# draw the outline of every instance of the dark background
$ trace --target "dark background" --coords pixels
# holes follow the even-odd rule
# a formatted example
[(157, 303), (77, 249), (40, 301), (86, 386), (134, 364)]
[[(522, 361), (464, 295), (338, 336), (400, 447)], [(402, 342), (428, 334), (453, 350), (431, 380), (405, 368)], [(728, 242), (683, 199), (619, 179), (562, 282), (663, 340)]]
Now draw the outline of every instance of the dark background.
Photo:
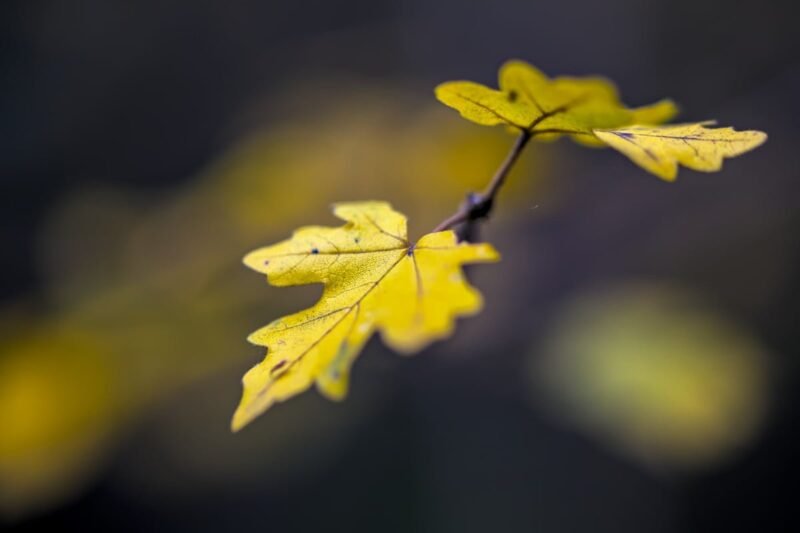
[[(439, 348), (392, 368), (383, 402), (359, 422), (333, 455), (302, 474), (208, 483), (174, 481), (183, 475), (154, 443), (154, 428), (163, 424), (158, 407), (127, 425), (105, 464), (72, 496), (6, 522), (11, 530), (154, 530), (218, 531), (239, 528), (285, 531), (790, 531), (797, 530), (797, 391), (799, 255), (798, 168), (800, 49), (793, 2), (661, 1), (390, 1), (336, 2), (192, 1), (126, 2), (118, 0), (47, 2), (5, 0), (0, 7), (0, 270), (0, 301), (45, 313), (48, 305), (35, 244), (49, 214), (64, 196), (99, 184), (147, 193), (153, 198), (188, 183), (247, 131), (288, 115), (274, 96), (307, 79), (349, 78), (391, 85), (432, 100), (431, 87), (447, 79), (470, 79), (493, 85), (496, 68), (508, 57), (524, 58), (551, 74), (604, 73), (619, 84), (628, 102), (646, 103), (667, 95), (679, 102), (686, 120), (719, 119), (722, 123), (768, 131), (771, 140), (755, 153), (727, 163), (722, 175), (702, 176), (684, 170), (677, 184), (664, 186), (618, 157), (568, 147), (557, 154), (572, 161), (553, 172), (567, 174), (568, 206), (554, 215), (522, 217), (513, 228), (521, 235), (535, 227), (534, 249), (504, 251), (506, 263), (543, 262), (519, 284), (511, 314), (528, 321), (504, 324), (463, 363), (438, 356)], [(530, 409), (518, 376), (522, 355), (555, 306), (578, 287), (643, 275), (666, 277), (698, 289), (719, 308), (745, 325), (775, 357), (774, 401), (764, 429), (733, 459), (702, 468), (657, 473)], [(167, 491), (119, 489), (118, 477), (142, 464), (161, 471)], [(228, 373), (224, 408), (231, 412), (238, 393), (238, 376), (252, 361)], [(392, 356), (374, 340), (364, 355), (388, 360)], [(749, 298), (761, 285), (773, 283), (765, 297)], [(355, 374), (355, 395), (370, 376)], [(203, 397), (203, 384), (190, 388), (189, 397)], [(655, 230), (667, 219), (671, 230), (666, 237)], [(249, 456), (270, 453), (252, 445)], [(249, 439), (249, 432), (218, 438)], [(348, 410), (348, 402), (324, 410)], [(262, 314), (252, 325), (272, 319)]]

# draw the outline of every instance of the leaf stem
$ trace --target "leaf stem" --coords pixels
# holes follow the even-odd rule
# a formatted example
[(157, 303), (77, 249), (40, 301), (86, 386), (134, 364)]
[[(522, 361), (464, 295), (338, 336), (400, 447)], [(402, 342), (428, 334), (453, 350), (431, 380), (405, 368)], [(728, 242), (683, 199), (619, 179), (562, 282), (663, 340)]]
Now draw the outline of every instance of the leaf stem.
[(522, 130), (515, 143), (487, 186), (483, 193), (470, 193), (465, 201), (455, 213), (451, 215), (434, 228), (433, 232), (444, 231), (465, 223), (469, 225), (471, 223), (487, 217), (492, 210), (496, 196), (504, 184), (511, 169), (532, 136), (531, 130)]

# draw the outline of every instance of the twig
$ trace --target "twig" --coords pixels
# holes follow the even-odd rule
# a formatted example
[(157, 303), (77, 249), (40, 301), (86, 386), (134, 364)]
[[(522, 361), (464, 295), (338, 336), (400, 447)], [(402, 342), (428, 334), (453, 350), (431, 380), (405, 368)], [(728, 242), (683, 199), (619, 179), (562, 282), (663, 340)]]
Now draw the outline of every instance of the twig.
[[(462, 224), (469, 225), (474, 222), (487, 217), (492, 210), (496, 196), (504, 184), (511, 169), (531, 137), (531, 132), (527, 130), (522, 130), (514, 145), (501, 165), (498, 169), (483, 193), (470, 193), (465, 201), (455, 213), (440, 223), (432, 232), (446, 231)], [(467, 227), (464, 233), (469, 234), (471, 229)]]

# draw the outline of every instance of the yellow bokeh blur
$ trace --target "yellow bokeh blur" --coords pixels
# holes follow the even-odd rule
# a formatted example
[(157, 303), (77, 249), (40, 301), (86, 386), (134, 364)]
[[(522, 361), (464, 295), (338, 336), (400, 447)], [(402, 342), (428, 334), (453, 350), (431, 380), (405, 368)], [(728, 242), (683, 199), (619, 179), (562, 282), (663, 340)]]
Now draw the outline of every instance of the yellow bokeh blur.
[(71, 329), (59, 329), (55, 326), (44, 335), (34, 332), (3, 347), (3, 352), (12, 355), (0, 358), (0, 418), (3, 428), (0, 434), (0, 510), (13, 515), (19, 506), (42, 506), (50, 499), (69, 495), (73, 486), (79, 483), (92, 467), (88, 462), (100, 462), (107, 439), (115, 428), (121, 407), (115, 386), (119, 376), (114, 375), (115, 369), (104, 355), (105, 347), (89, 333)]
[[(393, 89), (345, 86), (340, 92), (353, 97), (321, 105), (246, 133), (202, 172), (179, 188), (154, 194), (104, 188), (76, 192), (55, 209), (38, 245), (45, 294), (37, 315), (24, 319), (25, 329), (14, 328), (0, 347), (0, 421), (0, 511), (11, 516), (46, 508), (78, 494), (101, 465), (116, 435), (156, 406), (174, 400), (186, 386), (221, 375), (239, 375), (264, 354), (245, 344), (246, 334), (279, 314), (300, 309), (313, 292), (294, 292), (290, 297), (269, 292), (263, 280), (240, 265), (245, 252), (288, 236), (296, 226), (334, 222), (328, 206), (335, 201), (385, 199), (409, 216), (411, 237), (417, 238), (455, 210), (468, 191), (483, 187), (513, 140), (502, 132), (466, 127), (428, 98), (423, 103), (397, 98)], [(511, 204), (535, 185), (527, 157), (516, 171), (520, 176), (500, 199)], [(307, 411), (286, 421), (294, 435), (298, 424), (313, 424), (318, 402), (299, 402), (296, 409)], [(226, 428), (235, 404), (231, 401), (218, 423)], [(225, 385), (235, 398), (240, 392), (238, 377)], [(271, 445), (291, 450), (290, 439), (272, 439)], [(349, 427), (348, 417), (342, 417), (338, 430)], [(548, 164), (533, 152), (538, 168)], [(185, 401), (190, 412), (194, 401)], [(204, 446), (203, 438), (192, 445)]]
[(531, 351), (532, 370), (540, 397), (553, 416), (653, 467), (695, 468), (712, 465), (729, 457), (754, 437), (763, 421), (768, 401), (768, 360), (765, 349), (741, 326), (714, 312), (695, 295), (674, 286), (655, 283), (632, 283), (578, 294), (554, 319), (546, 341)]

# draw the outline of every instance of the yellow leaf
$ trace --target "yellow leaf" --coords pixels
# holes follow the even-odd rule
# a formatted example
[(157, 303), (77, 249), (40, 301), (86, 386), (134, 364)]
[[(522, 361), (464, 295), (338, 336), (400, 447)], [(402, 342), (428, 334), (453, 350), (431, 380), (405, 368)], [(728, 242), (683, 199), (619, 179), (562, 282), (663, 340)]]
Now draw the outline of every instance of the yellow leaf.
[(244, 261), (247, 266), (266, 275), (271, 285), (282, 286), (321, 283), (325, 286), (320, 301), (311, 308), (280, 319), (253, 333), (248, 339), (255, 344), (269, 347), (265, 359), (245, 374), (242, 400), (233, 418), (232, 428), (237, 431), (274, 404), (306, 390), (314, 383), (325, 396), (338, 401), (346, 395), (350, 367), (368, 339), (377, 330), (389, 346), (402, 353), (412, 353), (452, 333), (455, 317), (478, 312), (482, 304), (481, 296), (464, 278), (460, 267), (465, 263), (497, 261), (499, 256), (489, 244), (458, 244), (452, 231), (427, 234), (414, 244), (407, 239), (406, 218), (383, 202), (337, 203), (333, 212), (348, 223), (338, 228), (312, 226), (299, 229), (286, 241), (249, 253)]
[(677, 112), (676, 106), (668, 99), (643, 108), (629, 109), (621, 102), (615, 86), (608, 80), (598, 77), (561, 77), (550, 79), (539, 70), (525, 62), (514, 60), (502, 65), (499, 74), (499, 91), (473, 82), (461, 81), (443, 83), (436, 88), (436, 97), (445, 104), (459, 111), (464, 118), (483, 125), (493, 125), (504, 124), (520, 130), (528, 131), (533, 136), (545, 140), (565, 134), (584, 144), (603, 146), (594, 136), (593, 130), (615, 128), (635, 124), (659, 124), (672, 118)]
[(707, 172), (713, 172), (721, 169), (723, 158), (737, 156), (757, 147), (766, 141), (768, 135), (759, 131), (736, 131), (732, 128), (706, 128), (711, 122), (656, 127), (638, 126), (607, 130), (595, 130), (595, 135), (605, 143), (629, 157), (632, 161), (646, 170), (668, 181), (673, 181), (677, 174), (678, 163), (695, 170)]
[(723, 157), (733, 157), (759, 146), (766, 140), (766, 134), (756, 131), (737, 132), (730, 128), (706, 129), (704, 123), (658, 127), (678, 114), (673, 101), (663, 100), (647, 106), (630, 109), (623, 104), (613, 83), (601, 77), (559, 77), (551, 79), (533, 66), (515, 59), (504, 64), (499, 71), (499, 91), (473, 82), (461, 81), (443, 83), (436, 88), (437, 99), (459, 111), (464, 118), (483, 125), (502, 125), (527, 132), (530, 136), (542, 141), (554, 140), (566, 134), (581, 144), (592, 146), (611, 146), (620, 151), (647, 170), (667, 180), (675, 180), (678, 162), (693, 169), (709, 172), (720, 170)]

